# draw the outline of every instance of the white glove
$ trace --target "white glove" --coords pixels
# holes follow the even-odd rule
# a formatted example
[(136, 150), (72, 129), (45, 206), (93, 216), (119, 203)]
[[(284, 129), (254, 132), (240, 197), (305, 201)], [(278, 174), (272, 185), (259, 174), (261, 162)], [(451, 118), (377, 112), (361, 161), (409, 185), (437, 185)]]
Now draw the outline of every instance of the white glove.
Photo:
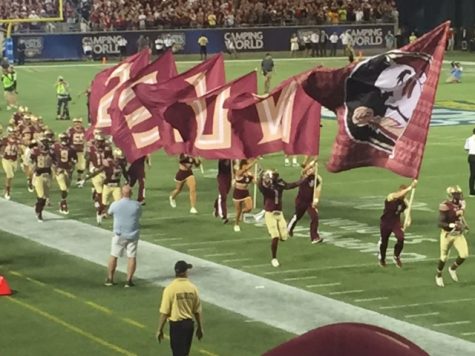
[(77, 182), (77, 186), (80, 188), (84, 188), (83, 187), (85, 183), (85, 180), (83, 179)]

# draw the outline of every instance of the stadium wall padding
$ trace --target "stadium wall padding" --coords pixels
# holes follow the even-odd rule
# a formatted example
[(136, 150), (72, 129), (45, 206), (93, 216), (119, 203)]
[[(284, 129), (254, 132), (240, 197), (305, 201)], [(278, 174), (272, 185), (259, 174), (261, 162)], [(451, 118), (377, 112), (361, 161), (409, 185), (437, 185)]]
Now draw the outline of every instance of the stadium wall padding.
[[(26, 44), (26, 58), (34, 60), (77, 60), (83, 57), (82, 43), (88, 40), (92, 41), (94, 55), (97, 59), (119, 55), (118, 41), (123, 36), (127, 41), (127, 55), (137, 52), (137, 41), (140, 35), (148, 36), (151, 44), (158, 37), (164, 37), (169, 33), (174, 40), (175, 44), (174, 50), (177, 53), (190, 54), (199, 52), (198, 39), (202, 33), (209, 38), (208, 53), (215, 53), (225, 51), (225, 39), (231, 38), (235, 43), (238, 52), (289, 51), (290, 47), (290, 38), (293, 33), (297, 33), (300, 38), (316, 29), (325, 30), (328, 35), (335, 32), (339, 35), (343, 32), (349, 30), (352, 35), (355, 49), (377, 49), (384, 48), (385, 44), (384, 37), (389, 30), (394, 31), (394, 24), (361, 24), (355, 25), (284, 27), (198, 29), (174, 30), (107, 32), (55, 34), (46, 33), (42, 34), (25, 34), (19, 33), (13, 35), (15, 49), (19, 39), (23, 39)], [(337, 48), (342, 48), (340, 40)]]

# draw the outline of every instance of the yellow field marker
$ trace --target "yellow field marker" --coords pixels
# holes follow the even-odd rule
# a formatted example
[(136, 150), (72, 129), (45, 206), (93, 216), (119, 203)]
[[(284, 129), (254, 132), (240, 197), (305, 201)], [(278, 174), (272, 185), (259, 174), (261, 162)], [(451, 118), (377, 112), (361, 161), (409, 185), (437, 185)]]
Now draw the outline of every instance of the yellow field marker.
[(98, 304), (91, 301), (84, 301), (85, 304), (90, 306), (95, 309), (105, 313), (108, 314), (113, 314), (113, 312), (108, 308)]
[(6, 297), (6, 299), (23, 307), (33, 312), (74, 332), (99, 344), (116, 352), (125, 355), (132, 356), (136, 356), (137, 354), (124, 349), (105, 340), (100, 338), (73, 325), (59, 318), (33, 306), (25, 302), (16, 299), (12, 297)]
[(77, 296), (73, 294), (58, 288), (55, 288), (52, 290), (68, 298), (72, 299), (76, 299), (78, 298)]
[(121, 320), (129, 324), (142, 329), (145, 329), (146, 327), (145, 325), (138, 322), (132, 319), (126, 318), (121, 318)]

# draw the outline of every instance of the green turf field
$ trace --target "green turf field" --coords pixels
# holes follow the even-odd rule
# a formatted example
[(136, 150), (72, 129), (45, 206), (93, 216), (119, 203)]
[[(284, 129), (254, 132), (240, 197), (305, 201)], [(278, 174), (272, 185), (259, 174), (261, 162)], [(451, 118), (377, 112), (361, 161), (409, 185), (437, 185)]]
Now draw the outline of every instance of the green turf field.
[[(469, 259), (459, 270), (460, 283), (454, 284), (445, 273), (446, 288), (435, 287), (434, 277), (439, 251), (437, 220), (438, 203), (444, 199), (446, 186), (458, 184), (467, 192), (468, 169), (463, 145), (475, 122), (474, 113), (475, 66), (465, 64), (462, 85), (439, 84), (437, 106), (468, 110), (457, 115), (440, 113), (436, 117), (442, 124), (431, 129), (416, 195), (412, 226), (407, 235), (403, 258), (404, 266), (401, 271), (389, 263), (386, 269), (378, 268), (375, 255), (380, 215), (385, 196), (407, 180), (380, 169), (366, 168), (330, 175), (323, 167), (330, 154), (336, 131), (336, 120), (324, 119), (321, 140), (321, 174), (324, 180), (320, 209), (320, 231), (326, 242), (311, 246), (308, 236), (308, 221), (306, 216), (300, 223), (294, 238), (279, 247), (280, 269), (274, 269), (270, 264), (269, 242), (266, 231), (261, 224), (242, 224), (240, 234), (233, 231), (232, 224), (223, 225), (211, 216), (216, 190), (216, 163), (211, 161), (204, 162), (205, 174), (196, 171), (198, 187), (198, 215), (190, 217), (187, 191), (177, 198), (178, 208), (171, 210), (167, 198), (174, 185), (173, 178), (177, 168), (176, 158), (157, 152), (152, 159), (152, 167), (147, 176), (147, 201), (142, 222), (142, 238), (173, 249), (369, 309), (434, 330), (475, 342), (475, 262)], [(0, 298), (1, 331), (0, 336), (0, 354), (12, 355), (117, 354), (117, 347), (140, 355), (168, 353), (168, 346), (156, 346), (153, 339), (157, 321), (157, 308), (161, 289), (142, 282), (133, 290), (117, 293), (101, 286), (106, 269), (0, 232), (0, 273), (7, 276), (13, 288), (19, 291), (14, 301)], [(73, 97), (72, 116), (86, 116), (84, 97), (77, 97), (88, 85), (93, 76), (103, 67), (99, 65), (58, 64), (18, 68), (20, 102), (39, 115), (58, 133), (70, 123), (55, 121), (55, 79), (61, 74), (70, 84)], [(288, 339), (291, 335), (259, 323), (245, 323), (242, 317), (210, 305), (204, 305), (206, 339), (202, 343), (194, 342), (194, 354), (223, 355), (256, 355)], [(91, 202), (90, 190), (73, 188), (69, 196), (70, 218), (95, 225), (95, 212)], [(345, 64), (345, 60), (277, 60), (273, 84), (318, 64), (337, 66)], [(282, 154), (273, 154), (260, 161), (264, 168), (278, 168), (285, 179), (292, 180), (298, 177), (299, 169), (284, 166)], [(259, 59), (226, 62), (227, 80), (238, 77), (259, 66)], [(34, 194), (28, 193), (22, 174), (18, 174), (12, 193), (13, 200), (32, 206), (35, 201)], [(289, 191), (284, 196), (286, 218), (291, 217), (295, 192)], [(467, 221), (475, 226), (473, 199), (467, 198)], [(57, 187), (53, 185), (51, 211), (56, 210), (59, 199)], [(475, 56), (460, 54), (446, 59), (475, 60)], [(0, 122), (5, 126), (10, 115), (2, 108)], [(189, 68), (193, 63), (178, 63), (179, 71)], [(445, 63), (441, 81), (445, 81), (449, 66)], [(108, 219), (102, 227), (110, 229), (111, 223)], [(33, 210), (25, 219), (35, 219)], [(262, 200), (258, 195), (258, 209)], [(393, 240), (388, 250), (390, 256)], [(71, 293), (72, 297), (58, 291)]]

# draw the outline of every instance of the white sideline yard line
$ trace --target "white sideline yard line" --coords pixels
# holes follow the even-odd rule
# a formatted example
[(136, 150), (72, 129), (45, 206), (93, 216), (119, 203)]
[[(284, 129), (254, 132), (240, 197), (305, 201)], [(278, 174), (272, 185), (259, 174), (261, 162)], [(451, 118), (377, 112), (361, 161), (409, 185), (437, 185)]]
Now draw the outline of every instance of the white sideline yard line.
[(285, 278), (282, 280), (287, 281), (293, 281), (306, 280), (319, 278), (316, 276), (305, 276), (303, 277), (297, 277)]
[(246, 269), (257, 268), (264, 267), (268, 267), (271, 265), (268, 263), (264, 264), (260, 264), (246, 265), (245, 265), (240, 268)]
[(328, 283), (318, 284), (306, 285), (306, 288), (313, 288), (328, 287), (341, 285), (341, 283), (340, 282), (337, 282), (333, 283)]
[(239, 262), (248, 261), (251, 259), (247, 258), (238, 258), (234, 259), (228, 259), (220, 261), (223, 263), (232, 263)]
[(475, 332), (464, 332), (466, 333), (461, 333), (461, 335), (466, 336), (470, 336), (475, 335)]
[(457, 321), (451, 322), (437, 323), (432, 325), (435, 327), (448, 326), (457, 325), (461, 325), (468, 324), (472, 323), (472, 322), (468, 320), (463, 320), (465, 321)]
[(301, 272), (316, 271), (316, 269), (312, 268), (304, 268), (300, 269), (296, 269), (284, 270), (279, 270), (275, 271), (265, 272), (264, 275), (271, 275), (287, 273), (296, 273)]
[[(111, 67), (119, 63), (117, 61), (112, 63), (105, 64), (99, 63), (79, 63), (75, 64), (71, 63), (45, 64), (17, 66), (15, 70), (20, 71), (24, 68), (26, 72), (30, 69), (45, 68), (57, 68), (80, 67)], [(315, 60), (315, 58), (305, 57), (298, 58), (273, 58), (274, 62), (292, 61), (301, 62), (309, 62), (314, 61), (316, 66), (318, 64)], [(248, 63), (261, 62), (262, 59), (250, 59), (225, 59), (225, 63), (233, 64), (240, 63)], [(347, 57), (323, 57), (318, 59), (326, 61), (330, 61), (347, 60)], [(183, 64), (197, 64), (202, 62), (198, 60), (186, 61), (177, 60), (176, 62), (178, 65)], [(467, 61), (461, 61), (460, 63), (463, 65), (468, 65), (470, 66), (475, 65), (475, 62)], [(443, 63), (445, 64), (449, 64), (452, 62), (448, 60), (444, 60)]]
[(231, 243), (247, 242), (258, 241), (264, 241), (263, 239), (257, 238), (242, 239), (236, 238), (237, 239), (232, 238), (228, 238), (230, 239), (218, 240), (201, 241), (197, 242), (191, 242), (171, 244), (171, 247), (178, 247), (187, 246), (192, 244), (193, 246), (198, 245), (214, 244)]
[(378, 301), (382, 300), (386, 300), (389, 298), (387, 297), (375, 297), (371, 298), (365, 298), (352, 300), (357, 303), (364, 302)]
[(203, 248), (199, 248), (187, 249), (187, 252), (197, 252), (201, 251), (212, 250), (216, 248), (212, 247), (201, 247)]
[[(294, 334), (301, 334), (321, 326), (342, 322), (364, 322), (388, 329), (402, 335), (417, 344), (432, 356), (461, 355), (475, 355), (475, 343), (431, 330), (369, 310), (301, 289), (186, 254), (142, 240), (139, 246), (139, 267), (136, 273), (137, 278), (143, 279), (145, 284), (163, 286), (168, 285), (176, 260), (185, 260), (195, 266), (190, 272), (191, 279), (199, 287), (202, 300), (234, 313), (240, 314), (245, 319), (257, 320), (271, 327), (275, 327)], [(56, 250), (97, 264), (106, 268), (110, 250), (111, 232), (106, 230), (74, 220), (61, 218), (57, 214), (44, 213), (45, 223), (40, 225), (33, 220), (34, 214), (33, 208), (17, 203), (0, 199), (0, 228), (4, 231)], [(119, 271), (126, 271), (126, 259), (119, 261)]]
[(184, 239), (180, 237), (176, 237), (174, 238), (155, 238), (154, 241), (159, 242), (163, 242), (168, 241), (166, 242), (173, 241), (179, 241)]
[(233, 256), (237, 254), (233, 252), (234, 253), (223, 253), (207, 254), (203, 256), (205, 257), (220, 257)]
[(379, 307), (380, 310), (384, 310), (399, 309), (403, 308), (416, 307), (429, 305), (446, 304), (456, 303), (461, 302), (465, 302), (474, 301), (475, 299), (475, 298), (464, 298), (460, 299), (455, 299), (442, 301), (438, 301), (421, 303), (407, 304), (397, 305), (385, 306)]
[(355, 294), (364, 292), (364, 290), (347, 290), (345, 291), (340, 291), (330, 292), (329, 295), (338, 295)]
[(429, 316), (439, 315), (441, 313), (437, 312), (429, 312), (427, 313), (414, 314), (406, 315), (405, 314), (404, 318), (415, 318)]

